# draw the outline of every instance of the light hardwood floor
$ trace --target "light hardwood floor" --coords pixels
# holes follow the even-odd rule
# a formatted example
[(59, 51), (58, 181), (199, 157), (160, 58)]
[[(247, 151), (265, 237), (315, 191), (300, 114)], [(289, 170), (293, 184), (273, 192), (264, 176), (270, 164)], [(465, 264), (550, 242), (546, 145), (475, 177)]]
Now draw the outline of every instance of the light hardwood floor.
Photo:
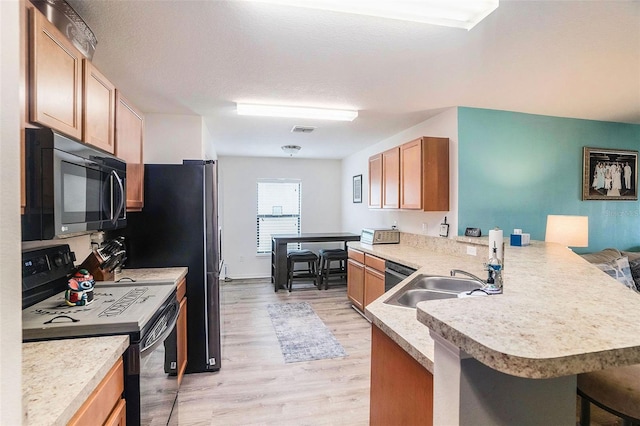
[[(294, 283), (294, 291), (290, 293), (283, 290), (275, 293), (269, 280), (234, 280), (221, 286), (222, 352), (222, 369), (218, 372), (185, 375), (171, 423), (183, 426), (208, 425), (367, 425), (369, 416), (370, 345), (370, 324), (350, 307), (344, 286), (335, 286), (328, 290), (318, 291), (312, 284)], [(270, 303), (293, 302), (307, 301), (332, 332), (349, 355), (343, 358), (285, 364), (266, 307)], [(621, 424), (618, 419), (594, 407), (592, 411), (592, 426), (611, 426)]]
[[(340, 285), (320, 292), (310, 284), (294, 282), (294, 289), (291, 293), (281, 290), (276, 294), (269, 280), (234, 280), (221, 286), (222, 342), (222, 369), (218, 372), (185, 375), (177, 401), (178, 425), (367, 425), (369, 415), (370, 345), (370, 324), (349, 306), (346, 295), (346, 287)], [(269, 303), (307, 301), (345, 349), (348, 357), (286, 364), (284, 360), (266, 308)]]

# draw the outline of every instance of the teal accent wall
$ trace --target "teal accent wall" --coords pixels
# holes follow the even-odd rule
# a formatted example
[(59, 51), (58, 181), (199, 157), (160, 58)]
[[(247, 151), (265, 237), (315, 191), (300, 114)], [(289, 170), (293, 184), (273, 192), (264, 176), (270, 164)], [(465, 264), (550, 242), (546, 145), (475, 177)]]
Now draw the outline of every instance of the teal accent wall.
[(638, 201), (581, 201), (583, 147), (638, 150), (640, 146), (640, 125), (564, 118), (491, 110), (460, 107), (458, 111), (459, 177), (458, 211), (459, 235), (463, 235), (466, 227), (481, 227), (484, 236), (497, 225), (508, 236), (515, 227), (530, 233), (533, 240), (544, 240), (547, 214), (585, 215), (589, 217), (589, 248), (574, 250), (578, 252), (593, 252), (609, 247), (640, 250), (640, 205)]

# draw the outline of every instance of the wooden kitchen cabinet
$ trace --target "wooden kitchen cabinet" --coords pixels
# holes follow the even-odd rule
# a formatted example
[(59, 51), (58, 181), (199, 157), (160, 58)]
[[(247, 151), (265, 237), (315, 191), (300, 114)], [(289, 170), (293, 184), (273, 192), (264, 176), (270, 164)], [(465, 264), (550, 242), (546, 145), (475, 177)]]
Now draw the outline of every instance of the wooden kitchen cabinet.
[(30, 59), (29, 63), (30, 73), (29, 91), (30, 95), (29, 109), (30, 121), (52, 128), (77, 139), (82, 139), (82, 92), (83, 88), (82, 71), (82, 62), (83, 56), (64, 35), (39, 12), (34, 8), (30, 8)]
[(422, 142), (420, 138), (400, 146), (400, 208), (407, 209), (422, 209)]
[[(382, 165), (381, 175), (382, 189), (382, 208), (396, 208), (412, 210), (435, 211), (449, 211), (449, 138), (422, 137), (379, 154)], [(370, 159), (370, 193), (378, 188), (376, 182), (371, 180), (371, 160), (378, 157), (373, 155)], [(380, 206), (370, 203), (370, 207), (375, 208)]]
[(177, 357), (177, 374), (178, 386), (180, 386), (187, 364), (187, 308), (186, 285), (186, 278), (183, 278), (177, 286), (177, 299), (180, 304), (180, 311), (176, 325)]
[(83, 135), (82, 140), (86, 143), (103, 150), (112, 154), (115, 152), (115, 120), (116, 88), (89, 60), (83, 59), (83, 82), (84, 86), (83, 95), (83, 120), (82, 125)]
[(382, 208), (382, 154), (377, 154), (369, 158), (369, 190), (368, 194), (369, 202), (368, 206), (371, 208)]
[(127, 186), (126, 190), (127, 194), (126, 206), (128, 211), (141, 211), (143, 207), (144, 197), (144, 174), (143, 151), (144, 121), (142, 113), (137, 110), (117, 89), (116, 92), (115, 138), (115, 155), (124, 160), (127, 164)]
[(106, 424), (110, 418), (113, 425), (118, 423), (113, 423), (117, 418), (126, 418), (126, 411), (122, 396), (124, 389), (124, 370), (123, 361), (120, 357), (111, 369), (68, 423), (67, 426), (77, 426), (102, 424)]
[(348, 275), (347, 290), (347, 295), (357, 309), (363, 311), (366, 306), (385, 292), (384, 279), (385, 260), (350, 248), (348, 251), (347, 277)]
[(399, 208), (399, 196), (400, 174), (400, 147), (396, 147), (382, 153), (382, 195), (383, 199), (382, 206), (384, 208)]
[(372, 326), (371, 355), (370, 426), (384, 426), (393, 424), (429, 426), (433, 424), (433, 375), (375, 325)]
[(347, 262), (347, 293), (348, 297), (357, 309), (364, 311), (364, 293), (365, 271), (364, 265), (350, 258)]

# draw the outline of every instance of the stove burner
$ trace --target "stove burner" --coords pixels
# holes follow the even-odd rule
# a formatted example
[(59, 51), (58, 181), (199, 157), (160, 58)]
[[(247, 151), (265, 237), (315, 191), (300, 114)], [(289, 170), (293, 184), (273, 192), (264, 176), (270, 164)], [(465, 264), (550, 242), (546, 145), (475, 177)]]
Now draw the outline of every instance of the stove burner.
[[(107, 317), (117, 316), (121, 314), (128, 308), (138, 300), (142, 295), (148, 291), (148, 288), (134, 288), (128, 292), (122, 297), (103, 311), (97, 315), (100, 317), (106, 316)], [(148, 299), (146, 297), (143, 301)]]

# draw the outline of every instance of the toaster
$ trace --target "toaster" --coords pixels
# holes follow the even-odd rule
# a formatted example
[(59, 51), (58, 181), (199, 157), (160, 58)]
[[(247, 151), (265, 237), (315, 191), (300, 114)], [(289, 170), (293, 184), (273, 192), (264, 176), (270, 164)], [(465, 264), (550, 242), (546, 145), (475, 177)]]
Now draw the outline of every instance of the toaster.
[(360, 241), (366, 244), (396, 244), (400, 242), (400, 231), (396, 229), (372, 229), (366, 228), (362, 230)]

